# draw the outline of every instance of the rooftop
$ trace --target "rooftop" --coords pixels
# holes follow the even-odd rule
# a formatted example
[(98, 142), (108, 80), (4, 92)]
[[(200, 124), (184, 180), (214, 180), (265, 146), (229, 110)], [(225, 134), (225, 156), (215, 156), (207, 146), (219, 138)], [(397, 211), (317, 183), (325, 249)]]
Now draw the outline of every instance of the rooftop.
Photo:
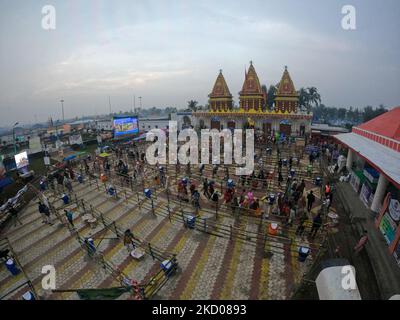
[(335, 138), (356, 152), (362, 157), (369, 161), (373, 166), (388, 177), (391, 181), (400, 186), (400, 153), (377, 142), (352, 132), (350, 133), (346, 133), (335, 135)]

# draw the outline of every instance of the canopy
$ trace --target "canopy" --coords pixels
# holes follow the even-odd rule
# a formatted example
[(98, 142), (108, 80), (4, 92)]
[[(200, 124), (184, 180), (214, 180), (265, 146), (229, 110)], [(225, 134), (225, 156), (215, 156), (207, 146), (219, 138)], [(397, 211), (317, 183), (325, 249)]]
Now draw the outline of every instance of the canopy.
[(97, 156), (102, 157), (107, 157), (111, 156), (111, 154), (104, 152), (102, 153), (101, 153)]
[(71, 160), (77, 157), (75, 156), (77, 155), (73, 154), (71, 155), (70, 155), (64, 158), (63, 161), (66, 161)]

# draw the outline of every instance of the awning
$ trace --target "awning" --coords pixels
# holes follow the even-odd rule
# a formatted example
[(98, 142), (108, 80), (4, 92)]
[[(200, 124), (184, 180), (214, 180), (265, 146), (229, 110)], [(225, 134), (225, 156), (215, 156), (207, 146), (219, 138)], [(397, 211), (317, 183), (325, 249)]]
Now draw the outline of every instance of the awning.
[(111, 156), (111, 154), (103, 152), (104, 153), (101, 153), (97, 156), (102, 157), (107, 157)]
[(396, 152), (396, 151), (374, 141), (359, 135), (352, 132), (351, 133), (347, 133), (335, 135), (334, 137), (364, 158), (376, 169), (383, 173), (391, 180), (398, 185), (400, 185), (400, 152)]
[(75, 154), (71, 155), (70, 155), (64, 158), (63, 161), (66, 161), (71, 160), (77, 157), (76, 156)]

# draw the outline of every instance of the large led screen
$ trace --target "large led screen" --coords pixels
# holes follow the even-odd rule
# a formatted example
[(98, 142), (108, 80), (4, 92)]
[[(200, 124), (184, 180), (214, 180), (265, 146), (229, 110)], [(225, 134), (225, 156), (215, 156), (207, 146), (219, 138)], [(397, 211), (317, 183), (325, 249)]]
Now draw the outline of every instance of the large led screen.
[(130, 134), (137, 134), (139, 131), (138, 125), (138, 121), (137, 117), (125, 117), (121, 118), (115, 118), (113, 119), (114, 129), (114, 136), (120, 136)]

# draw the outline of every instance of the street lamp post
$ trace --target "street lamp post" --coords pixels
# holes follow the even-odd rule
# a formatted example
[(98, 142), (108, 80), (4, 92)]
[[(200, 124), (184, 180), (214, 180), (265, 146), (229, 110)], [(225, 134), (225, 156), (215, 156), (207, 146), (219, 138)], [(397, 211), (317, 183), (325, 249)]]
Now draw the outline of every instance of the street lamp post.
[(16, 145), (15, 132), (15, 128), (19, 123), (20, 122), (16, 122), (13, 126), (12, 133), (13, 131), (13, 136), (14, 152), (14, 156), (16, 153)]
[(63, 107), (64, 100), (62, 99), (59, 101), (61, 102), (62, 110), (62, 115), (63, 123), (65, 123), (64, 112), (64, 105)]

